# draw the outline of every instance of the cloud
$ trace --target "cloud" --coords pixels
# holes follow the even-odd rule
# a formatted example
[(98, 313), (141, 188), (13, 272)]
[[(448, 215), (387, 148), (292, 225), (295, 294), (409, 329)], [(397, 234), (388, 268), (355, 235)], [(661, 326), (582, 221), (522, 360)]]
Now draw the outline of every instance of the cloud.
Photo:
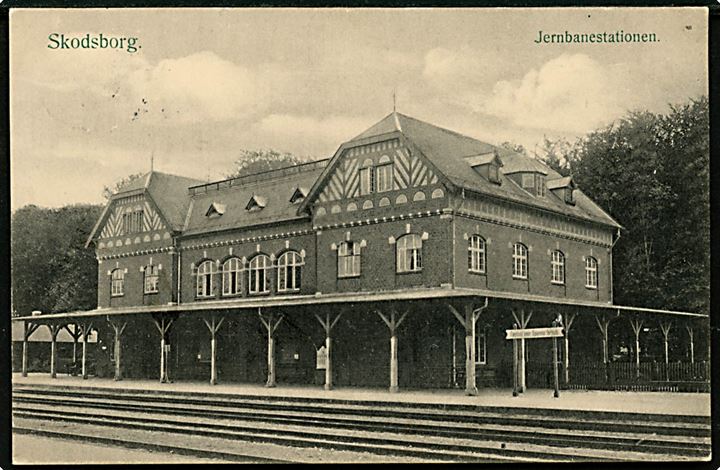
[(191, 122), (211, 120), (218, 121), (243, 118), (252, 115), (262, 108), (267, 92), (266, 82), (257, 74), (244, 67), (223, 59), (212, 52), (206, 51), (179, 58), (162, 60), (155, 67), (136, 70), (129, 78), (129, 83), (135, 96), (140, 98), (140, 105), (144, 104), (142, 98), (149, 102), (156, 116), (158, 112), (175, 114), (181, 121)]
[(532, 69), (519, 81), (500, 81), (496, 83), (488, 100), (480, 105), (479, 111), (505, 119), (518, 126), (573, 132), (585, 132), (617, 117), (624, 112), (618, 86), (612, 85), (616, 80), (612, 73), (585, 54), (564, 54), (547, 62), (538, 69)]
[[(360, 133), (372, 123), (372, 118), (337, 116), (331, 116), (320, 118), (305, 115), (285, 114), (270, 114), (262, 119), (254, 126), (258, 133), (266, 137), (266, 141), (285, 148), (294, 148), (301, 152), (323, 157), (329, 157), (339, 144), (350, 139)], [(302, 142), (301, 147), (297, 146)]]

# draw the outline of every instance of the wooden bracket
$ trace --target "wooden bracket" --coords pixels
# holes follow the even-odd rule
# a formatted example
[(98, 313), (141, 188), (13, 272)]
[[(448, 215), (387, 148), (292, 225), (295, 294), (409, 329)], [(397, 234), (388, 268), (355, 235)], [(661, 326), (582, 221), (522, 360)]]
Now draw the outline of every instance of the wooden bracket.
[(578, 313), (574, 313), (568, 312), (565, 317), (564, 325), (563, 325), (565, 332), (564, 330), (566, 337), (569, 332)]
[(225, 317), (220, 317), (218, 322), (216, 315), (212, 315), (210, 321), (204, 318), (203, 317), (203, 321), (206, 325), (212, 336), (214, 338), (223, 322), (224, 322)]
[(511, 312), (514, 318), (520, 329), (525, 329), (529, 323), (530, 320), (533, 314), (533, 311), (530, 311), (526, 318), (524, 309), (519, 310), (519, 316), (515, 309), (511, 309)]
[(397, 320), (397, 314), (398, 312), (394, 309), (390, 309), (390, 318), (387, 318), (380, 310), (374, 310), (381, 318), (389, 328), (392, 336), (394, 336), (397, 330), (404, 320), (409, 312), (410, 311), (405, 311)]
[(340, 312), (331, 322), (330, 317), (330, 313), (326, 313), (326, 317), (325, 321), (319, 314), (314, 314), (316, 318), (322, 326), (327, 336), (329, 337), (332, 330), (344, 312)]
[(280, 314), (276, 320), (274, 312), (271, 312), (267, 320), (262, 313), (260, 308), (258, 308), (258, 313), (260, 320), (265, 327), (268, 332), (268, 336), (273, 336), (278, 327), (284, 318), (283, 314)]
[(660, 321), (660, 328), (663, 334), (665, 341), (669, 340), (668, 339), (669, 333), (672, 328), (672, 322), (670, 321), (664, 322)]
[(637, 339), (638, 339), (643, 326), (643, 320), (642, 320), (638, 318), (632, 318), (629, 320), (634, 333), (637, 341)]

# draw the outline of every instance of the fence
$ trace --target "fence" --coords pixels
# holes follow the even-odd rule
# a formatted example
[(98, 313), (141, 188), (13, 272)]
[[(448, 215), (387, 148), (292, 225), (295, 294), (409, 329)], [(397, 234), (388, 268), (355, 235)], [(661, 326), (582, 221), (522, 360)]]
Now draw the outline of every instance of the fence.
[[(575, 389), (630, 390), (641, 391), (672, 391), (709, 392), (710, 384), (710, 361), (702, 361), (693, 363), (681, 362), (666, 363), (652, 362), (636, 364), (632, 362), (610, 362), (606, 364), (599, 362), (587, 362), (571, 364), (569, 370), (569, 383), (565, 384), (561, 379), (562, 388)], [(561, 378), (565, 378), (562, 372)]]

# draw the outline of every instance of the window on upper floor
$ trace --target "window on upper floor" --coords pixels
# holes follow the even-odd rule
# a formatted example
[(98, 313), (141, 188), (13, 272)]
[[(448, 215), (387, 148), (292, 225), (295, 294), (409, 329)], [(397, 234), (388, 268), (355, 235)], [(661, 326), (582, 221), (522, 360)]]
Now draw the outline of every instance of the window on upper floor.
[(124, 269), (116, 268), (111, 273), (111, 296), (124, 296), (124, 276), (125, 272)]
[(236, 257), (231, 257), (224, 262), (222, 268), (222, 295), (227, 296), (236, 295), (242, 293), (242, 261)]
[(422, 267), (422, 239), (420, 235), (414, 234), (407, 234), (396, 240), (396, 271), (400, 273), (421, 271)]
[(500, 184), (499, 169), (498, 165), (494, 164), (489, 164), (488, 167), (488, 180), (493, 183), (498, 184)]
[(535, 192), (536, 196), (541, 197), (545, 197), (546, 187), (546, 176), (536, 172), (535, 177)]
[(144, 267), (144, 294), (150, 294), (157, 293), (159, 285), (159, 266), (150, 264)]
[(565, 193), (565, 202), (568, 204), (575, 205), (574, 190), (572, 187), (566, 187), (564, 191)]
[(278, 286), (277, 288), (279, 292), (292, 291), (299, 290), (301, 287), (301, 270), (304, 263), (300, 254), (294, 251), (287, 251), (278, 258), (277, 266), (278, 270)]
[(393, 188), (393, 163), (385, 163), (376, 167), (376, 190), (378, 193), (382, 192), (391, 191)]
[(359, 170), (360, 188), (360, 195), (368, 195), (374, 192), (375, 187), (375, 183), (373, 167), (373, 163), (371, 159), (367, 159)]
[(214, 296), (214, 287), (215, 261), (207, 260), (199, 264), (196, 275), (196, 296), (200, 298), (205, 298)]
[(526, 246), (521, 243), (515, 243), (513, 246), (513, 278), (520, 279), (527, 279), (528, 275), (528, 250)]
[(483, 237), (476, 235), (472, 235), (468, 241), (468, 268), (471, 273), (485, 273), (486, 269), (486, 243)]
[(361, 275), (361, 249), (360, 244), (352, 241), (346, 241), (339, 244), (337, 253), (338, 259), (338, 278), (356, 277)]
[(143, 225), (144, 211), (141, 209), (130, 212), (125, 212), (122, 216), (123, 233), (126, 234), (137, 233), (143, 231)]
[(597, 289), (598, 285), (598, 263), (596, 258), (592, 257), (587, 257), (585, 269), (586, 273), (586, 287), (592, 289)]
[(259, 254), (254, 257), (249, 263), (248, 274), (249, 280), (248, 289), (250, 294), (261, 294), (269, 292), (268, 278), (267, 271), (273, 267), (270, 259), (267, 255)]
[(565, 284), (565, 258), (563, 252), (556, 250), (551, 253), (551, 282), (554, 284)]

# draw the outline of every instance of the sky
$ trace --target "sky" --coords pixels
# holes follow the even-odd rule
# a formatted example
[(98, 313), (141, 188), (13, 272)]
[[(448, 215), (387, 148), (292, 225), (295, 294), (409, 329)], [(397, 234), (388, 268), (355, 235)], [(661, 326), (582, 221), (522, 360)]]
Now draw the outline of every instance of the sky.
[[(707, 94), (707, 15), (704, 9), (631, 8), (497, 9), (59, 9), (10, 11), (11, 209), (33, 204), (49, 208), (78, 203), (103, 203), (102, 190), (129, 174), (149, 171), (152, 157), (155, 170), (212, 181), (226, 177), (242, 149), (274, 149), (316, 159), (331, 157), (339, 146), (393, 111), (393, 93), (397, 111), (494, 144), (508, 141), (520, 143), (533, 153), (544, 137), (573, 139), (610, 123), (632, 110), (668, 111), (670, 106)], [(614, 44), (536, 44), (539, 32), (560, 33), (624, 32), (655, 33), (658, 42)], [(136, 37), (140, 48), (133, 54), (124, 49), (50, 49), (52, 33), (74, 36)]]

